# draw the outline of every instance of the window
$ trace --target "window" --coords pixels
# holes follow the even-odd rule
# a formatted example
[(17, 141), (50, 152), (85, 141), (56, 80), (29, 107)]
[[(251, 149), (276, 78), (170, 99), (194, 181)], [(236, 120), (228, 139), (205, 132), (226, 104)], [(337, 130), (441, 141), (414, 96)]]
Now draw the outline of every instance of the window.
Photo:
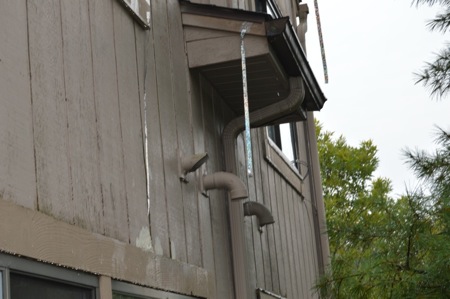
[(274, 18), (278, 18), (282, 16), (276, 4), (273, 0), (254, 0), (255, 7), (255, 11), (260, 12), (266, 13), (270, 15)]
[(284, 124), (269, 126), (267, 130), (268, 131), (268, 135), (271, 140), (278, 148), (282, 152), (289, 162), (291, 166), (298, 170), (299, 169), (298, 160), (299, 162), (298, 151), (299, 153), (297, 139), (298, 141), (297, 129), (295, 123), (287, 123), (289, 124)]
[(11, 299), (33, 298), (38, 299), (54, 298), (69, 299), (94, 299), (94, 293), (92, 288), (84, 287), (61, 282), (45, 278), (36, 277), (29, 274), (16, 273), (11, 271), (9, 276), (10, 284), (10, 293)]
[(265, 0), (255, 0), (255, 11), (259, 12), (263, 12), (267, 13), (267, 7), (266, 9), (267, 3), (266, 5), (267, 1)]
[(301, 194), (302, 192), (302, 185), (308, 173), (308, 169), (305, 162), (300, 161), (299, 152), (300, 154), (299, 148), (296, 123), (275, 125), (266, 127), (266, 134), (264, 140), (264, 155), (265, 159), (286, 181), (288, 183)]
[(24, 299), (28, 298), (39, 299), (57, 298), (66, 299), (95, 299), (98, 285), (97, 277), (86, 274), (62, 268), (4, 254), (0, 254), (0, 298), (5, 299)]
[(130, 12), (132, 15), (144, 28), (148, 29), (150, 25), (150, 0), (120, 0), (123, 4)]

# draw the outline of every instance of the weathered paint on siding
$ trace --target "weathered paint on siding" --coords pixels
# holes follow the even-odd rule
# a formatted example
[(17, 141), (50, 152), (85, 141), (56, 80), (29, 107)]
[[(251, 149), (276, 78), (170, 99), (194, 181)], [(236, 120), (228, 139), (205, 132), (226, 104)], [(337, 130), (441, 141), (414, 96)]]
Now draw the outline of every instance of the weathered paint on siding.
[(29, 64), (27, 22), (27, 10), (25, 1), (1, 1), (0, 6), (0, 29), (0, 138), (0, 197), (30, 208), (36, 208), (36, 184), (33, 141), (33, 127), (29, 70)]
[[(197, 183), (204, 172), (211, 173), (224, 170), (224, 156), (221, 138), (224, 127), (235, 116), (217, 92), (201, 74), (188, 69), (178, 0), (152, 1), (151, 29), (145, 32), (116, 0), (20, 0), (0, 3), (0, 26), (9, 29), (0, 32), (0, 197), (84, 229), (178, 261), (206, 269), (214, 284), (211, 298), (234, 298), (227, 192), (222, 190), (210, 190), (208, 199), (202, 195)], [(237, 144), (239, 174), (248, 186), (250, 199), (262, 203), (272, 211), (276, 222), (259, 232), (256, 219), (248, 216), (245, 220), (246, 248), (251, 287), (265, 289), (290, 298), (315, 298), (311, 289), (319, 273), (319, 259), (316, 241), (317, 235), (314, 219), (316, 212), (308, 177), (301, 186), (293, 186), (265, 159), (266, 131), (262, 128), (252, 130), (255, 176), (246, 178), (243, 138), (239, 136)], [(189, 184), (179, 182), (178, 161), (180, 151), (184, 155), (208, 151), (210, 158), (200, 170), (188, 175)], [(148, 119), (150, 196), (150, 215), (147, 215), (147, 199), (143, 128), (145, 115)], [(196, 2), (240, 8), (252, 8), (252, 1), (234, 0), (196, 1)], [(300, 159), (307, 160), (309, 149), (305, 134), (299, 133)], [(292, 1), (278, 1), (284, 13), (293, 14)], [(147, 102), (146, 116), (144, 109), (144, 88)], [(299, 132), (305, 131), (304, 124), (299, 124)], [(169, 280), (164, 285), (175, 284)]]

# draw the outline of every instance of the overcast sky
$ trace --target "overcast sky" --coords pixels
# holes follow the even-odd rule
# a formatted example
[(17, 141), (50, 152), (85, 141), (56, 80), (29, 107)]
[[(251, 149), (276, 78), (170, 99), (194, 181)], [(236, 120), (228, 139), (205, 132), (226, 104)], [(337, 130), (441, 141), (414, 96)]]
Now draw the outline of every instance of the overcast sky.
[(431, 33), (426, 27), (426, 21), (432, 18), (439, 9), (433, 8), (411, 6), (411, 0), (387, 0), (371, 1), (357, 0), (337, 1), (333, 0), (319, 1), (319, 5), (329, 74), (329, 84), (324, 83), (313, 0), (307, 0), (310, 12), (309, 14), (307, 39), (308, 58), (328, 100), (321, 112), (315, 114), (327, 131), (333, 131), (338, 135), (344, 135), (349, 143), (356, 146), (363, 140), (372, 139), (377, 146), (380, 163), (376, 175), (391, 178), (394, 189), (393, 195), (404, 193), (405, 186), (414, 187), (417, 182), (405, 163), (401, 150), (407, 147), (434, 150), (435, 125), (450, 130), (450, 97), (443, 100), (431, 99), (426, 89), (421, 85), (414, 85), (414, 73), (421, 69), (425, 61), (432, 61), (434, 52), (438, 52), (450, 38), (439, 33)]

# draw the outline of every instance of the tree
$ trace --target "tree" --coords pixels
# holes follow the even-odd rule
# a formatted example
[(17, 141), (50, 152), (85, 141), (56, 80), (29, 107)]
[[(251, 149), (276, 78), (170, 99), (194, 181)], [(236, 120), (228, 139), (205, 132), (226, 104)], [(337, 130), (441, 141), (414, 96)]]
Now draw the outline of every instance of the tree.
[(375, 239), (387, 233), (380, 230), (379, 223), (385, 221), (385, 214), (390, 212), (388, 194), (391, 189), (389, 180), (379, 178), (373, 179), (373, 174), (377, 167), (378, 163), (376, 146), (370, 141), (364, 141), (357, 147), (353, 147), (348, 144), (343, 136), (335, 138), (333, 133), (324, 131), (320, 124), (316, 122), (316, 136), (318, 136), (318, 146), (324, 195), (326, 205), (328, 233), (330, 241), (331, 265), (331, 272), (324, 276), (318, 284), (318, 288), (324, 297), (342, 298), (364, 298), (364, 294), (368, 294), (369, 285), (365, 280), (370, 278), (367, 274), (376, 263), (376, 259), (370, 257), (372, 244)]
[(440, 147), (433, 155), (420, 151), (404, 151), (407, 161), (418, 176), (423, 179), (421, 187), (394, 200), (388, 195), (391, 189), (389, 180), (382, 178), (374, 178), (373, 173), (377, 168), (376, 147), (371, 141), (362, 141), (358, 147), (349, 146), (343, 136), (335, 138), (333, 133), (324, 131), (321, 125), (317, 123), (318, 145), (327, 214), (331, 256), (331, 270), (318, 281), (317, 288), (322, 297), (341, 298), (450, 298), (450, 292), (450, 191), (450, 135), (442, 131), (438, 140)]
[[(416, 74), (417, 78), (416, 83), (423, 83), (425, 86), (430, 88), (431, 95), (434, 95), (440, 97), (446, 96), (450, 90), (450, 44), (448, 44), (438, 53), (437, 53), (434, 61), (426, 64), (423, 70)], [(441, 5), (443, 8), (443, 12), (438, 14), (434, 19), (428, 22), (428, 26), (430, 30), (445, 33), (450, 29), (450, 0), (412, 0), (417, 5), (430, 5), (428, 6)]]
[(450, 133), (438, 128), (436, 142), (438, 146), (434, 153), (429, 153), (419, 150), (406, 150), (405, 155), (409, 165), (421, 182), (417, 197), (420, 202), (425, 215), (427, 215), (428, 229), (425, 234), (420, 236), (423, 254), (422, 269), (420, 280), (418, 284), (423, 288), (423, 292), (427, 291), (437, 298), (450, 298)]

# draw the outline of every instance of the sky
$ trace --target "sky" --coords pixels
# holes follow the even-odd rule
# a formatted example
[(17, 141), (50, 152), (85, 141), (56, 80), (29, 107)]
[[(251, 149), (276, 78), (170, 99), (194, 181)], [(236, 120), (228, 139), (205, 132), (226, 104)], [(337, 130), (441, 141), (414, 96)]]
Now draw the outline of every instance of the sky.
[(329, 83), (325, 85), (324, 80), (313, 0), (307, 0), (310, 12), (308, 16), (308, 31), (306, 36), (308, 60), (328, 100), (321, 111), (315, 114), (327, 131), (335, 132), (336, 136), (343, 135), (351, 145), (358, 146), (361, 141), (371, 139), (378, 148), (379, 167), (374, 175), (389, 178), (393, 183), (393, 196), (404, 194), (407, 187), (411, 189), (417, 186), (417, 180), (406, 164), (402, 152), (405, 148), (433, 151), (436, 147), (434, 142), (436, 129), (436, 125), (450, 131), (450, 96), (443, 100), (432, 99), (426, 88), (419, 84), (415, 85), (414, 73), (420, 70), (426, 61), (433, 61), (434, 53), (438, 52), (450, 38), (440, 33), (432, 33), (426, 27), (426, 22), (434, 17), (439, 8), (420, 7), (412, 6), (410, 0), (386, 0), (372, 1), (350, 0), (344, 1), (326, 0), (318, 0), (329, 76)]

